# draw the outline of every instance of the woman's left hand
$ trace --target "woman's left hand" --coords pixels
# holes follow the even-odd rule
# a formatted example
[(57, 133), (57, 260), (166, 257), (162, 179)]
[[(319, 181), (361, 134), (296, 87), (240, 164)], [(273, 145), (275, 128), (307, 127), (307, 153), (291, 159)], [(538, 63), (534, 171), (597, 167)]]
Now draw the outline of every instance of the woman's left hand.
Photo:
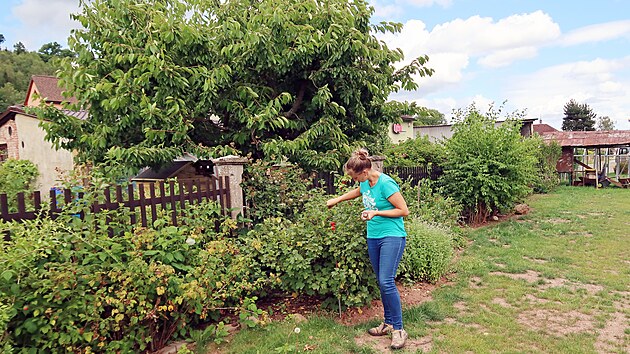
[(371, 220), (375, 215), (376, 217), (376, 211), (372, 210), (366, 210), (361, 213), (361, 220), (366, 221)]

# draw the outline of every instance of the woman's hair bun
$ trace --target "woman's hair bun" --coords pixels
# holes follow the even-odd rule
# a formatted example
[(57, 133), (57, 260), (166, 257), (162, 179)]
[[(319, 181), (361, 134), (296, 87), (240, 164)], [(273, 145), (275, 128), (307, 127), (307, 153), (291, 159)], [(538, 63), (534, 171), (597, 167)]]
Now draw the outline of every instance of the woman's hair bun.
[(367, 149), (363, 148), (356, 150), (352, 153), (352, 157), (360, 158), (361, 159), (366, 159), (369, 157), (369, 153)]

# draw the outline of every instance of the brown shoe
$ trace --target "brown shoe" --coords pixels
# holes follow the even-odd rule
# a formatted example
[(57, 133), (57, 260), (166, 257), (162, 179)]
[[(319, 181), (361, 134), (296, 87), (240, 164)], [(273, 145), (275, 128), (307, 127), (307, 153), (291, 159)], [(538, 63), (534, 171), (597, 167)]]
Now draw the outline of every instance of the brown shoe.
[(404, 347), (406, 340), (408, 336), (407, 332), (403, 329), (399, 330), (393, 330), (392, 333), (392, 338), (390, 348), (393, 349), (400, 349)]
[(389, 324), (381, 323), (379, 326), (372, 328), (368, 330), (368, 333), (373, 336), (382, 336), (390, 334), (393, 330), (393, 326)]

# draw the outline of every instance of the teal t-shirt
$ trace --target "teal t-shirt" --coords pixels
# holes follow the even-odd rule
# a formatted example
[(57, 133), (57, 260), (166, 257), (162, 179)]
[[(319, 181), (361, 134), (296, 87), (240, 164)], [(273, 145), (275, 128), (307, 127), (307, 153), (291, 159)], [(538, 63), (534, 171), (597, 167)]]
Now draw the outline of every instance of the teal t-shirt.
[[(388, 175), (381, 173), (377, 182), (372, 188), (367, 180), (360, 183), (360, 190), (365, 210), (390, 210), (395, 208), (388, 200), (389, 197), (400, 190), (398, 184)], [(390, 236), (397, 237), (404, 237), (407, 235), (405, 231), (402, 217), (388, 217), (376, 216), (367, 221), (367, 238), (381, 238)]]

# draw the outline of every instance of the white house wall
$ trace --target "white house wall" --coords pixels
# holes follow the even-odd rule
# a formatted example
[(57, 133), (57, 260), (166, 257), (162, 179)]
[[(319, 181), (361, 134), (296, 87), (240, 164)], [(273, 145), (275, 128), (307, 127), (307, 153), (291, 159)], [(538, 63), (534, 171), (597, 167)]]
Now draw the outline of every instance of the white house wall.
[(45, 140), (45, 131), (39, 125), (39, 121), (37, 118), (19, 114), (15, 117), (16, 126), (19, 136), (18, 146), (20, 159), (28, 160), (36, 164), (40, 174), (36, 183), (36, 188), (47, 196), (51, 187), (60, 185), (59, 180), (63, 172), (71, 171), (73, 168), (73, 155), (68, 150), (55, 150), (51, 143)]

